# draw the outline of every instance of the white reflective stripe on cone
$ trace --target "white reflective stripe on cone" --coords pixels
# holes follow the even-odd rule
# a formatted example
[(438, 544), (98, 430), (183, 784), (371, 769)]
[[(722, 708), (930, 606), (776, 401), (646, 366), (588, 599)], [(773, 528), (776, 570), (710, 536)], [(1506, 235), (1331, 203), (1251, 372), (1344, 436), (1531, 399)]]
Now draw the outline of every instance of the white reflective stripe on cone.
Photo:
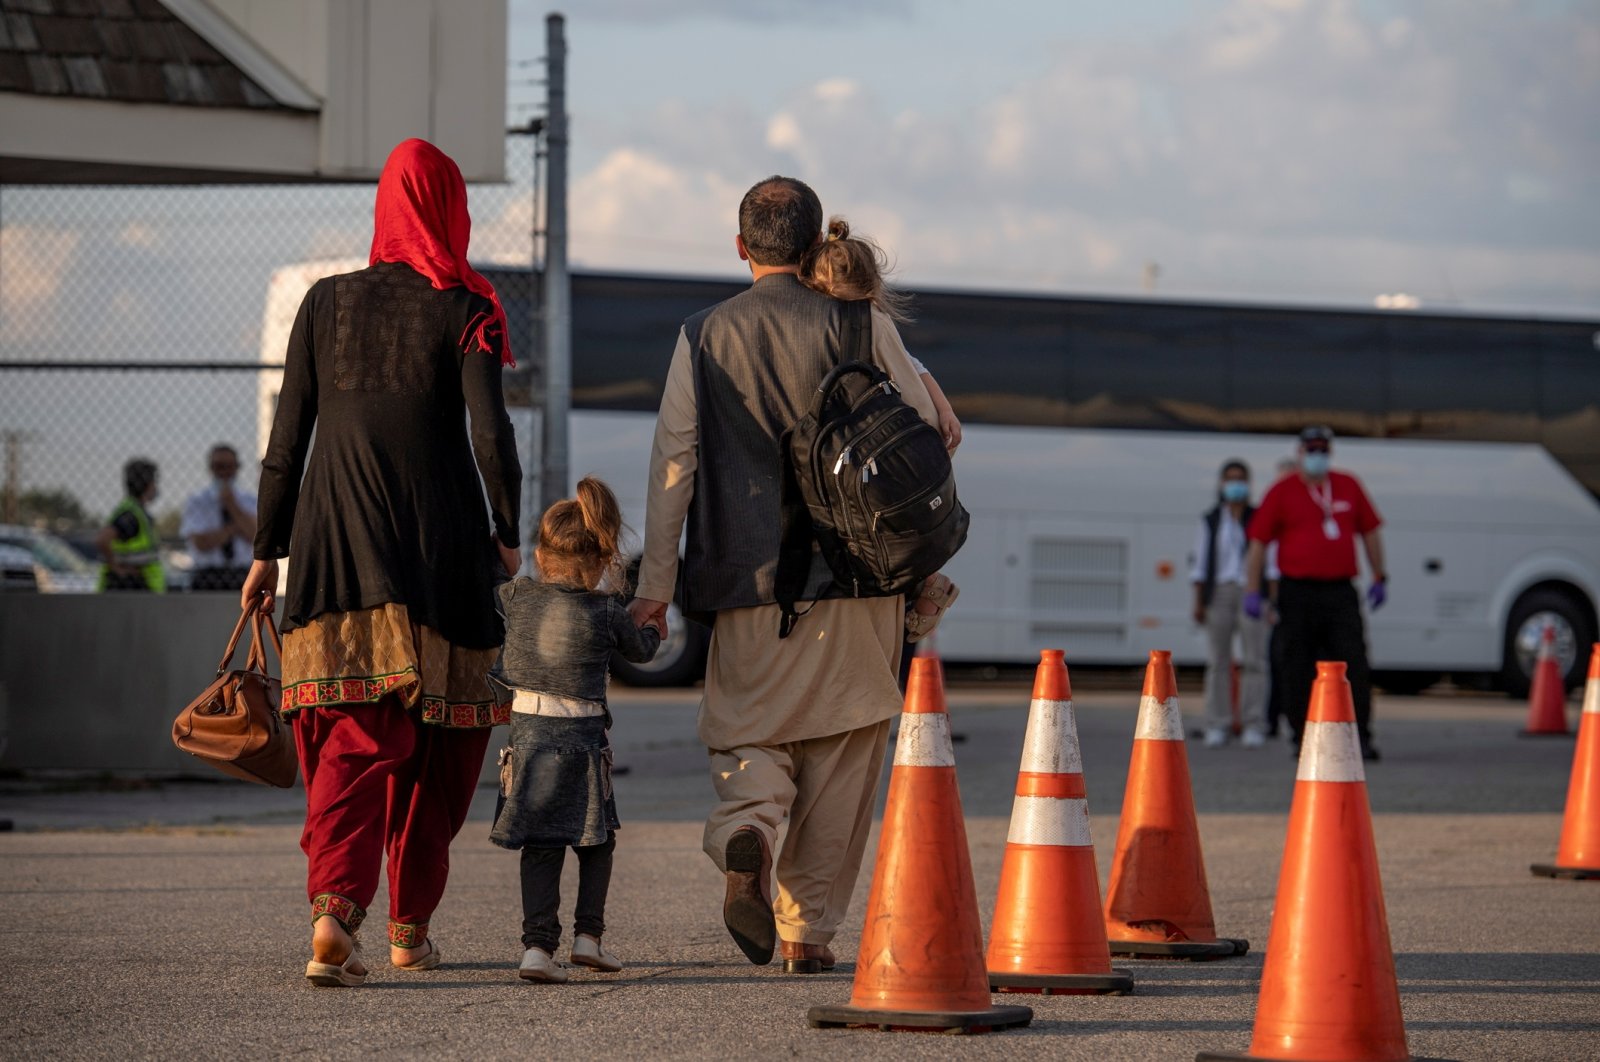
[(906, 713), (902, 715), (893, 763), (897, 766), (930, 767), (953, 767), (955, 762), (948, 714), (940, 713)]
[(1082, 774), (1083, 766), (1077, 736), (1073, 706), (1071, 700), (1034, 699), (1031, 704), (1020, 771), (1033, 773)]
[(1007, 839), (1008, 843), (1018, 844), (1086, 847), (1091, 845), (1088, 809), (1086, 799), (1027, 796), (1016, 796)]
[(1296, 780), (1331, 782), (1364, 782), (1364, 772), (1356, 724), (1352, 722), (1308, 722), (1305, 726)]
[(1587, 680), (1585, 695), (1583, 703), (1582, 712), (1600, 714), (1600, 679)]
[(1179, 701), (1175, 695), (1162, 702), (1150, 696), (1142, 696), (1135, 739), (1183, 741), (1184, 737)]

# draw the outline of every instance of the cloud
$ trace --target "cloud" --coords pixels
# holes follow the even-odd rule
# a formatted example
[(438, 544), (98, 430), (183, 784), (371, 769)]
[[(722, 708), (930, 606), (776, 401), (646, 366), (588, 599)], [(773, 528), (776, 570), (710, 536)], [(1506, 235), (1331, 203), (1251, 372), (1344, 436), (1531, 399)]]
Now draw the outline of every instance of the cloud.
[(1052, 63), (959, 113), (891, 112), (853, 77), (825, 76), (762, 113), (735, 102), (712, 114), (666, 100), (617, 128), (600, 164), (574, 182), (574, 212), (585, 217), (582, 254), (620, 269), (663, 259), (647, 240), (682, 240), (681, 268), (695, 272), (727, 258), (722, 242), (693, 236), (730, 231), (739, 194), (755, 179), (778, 171), (811, 181), (827, 206), (883, 240), (914, 282), (1133, 290), (1146, 261), (1160, 261), (1164, 288), (1366, 301), (1380, 290), (1421, 291), (1435, 301), (1597, 306), (1600, 297), (1600, 19), (1578, 7), (1538, 15), (1515, 3), (1457, 4), (1436, 0), (1407, 4), (1404, 17), (1351, 0), (1233, 0), (1164, 33), (1061, 47)]
[[(83, 234), (74, 228), (44, 224), (9, 223), (0, 228), (0, 276), (6, 280), (0, 287), (0, 345), (12, 350), (26, 350), (26, 345), (57, 330), (57, 300)], [(23, 360), (32, 356), (36, 351), (19, 355)]]

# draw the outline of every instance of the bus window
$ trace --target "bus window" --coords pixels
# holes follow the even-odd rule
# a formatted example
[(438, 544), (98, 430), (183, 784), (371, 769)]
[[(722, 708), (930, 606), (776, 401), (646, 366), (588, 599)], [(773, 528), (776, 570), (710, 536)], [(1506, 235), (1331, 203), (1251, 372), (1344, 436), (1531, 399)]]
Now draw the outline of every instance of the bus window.
[(1388, 322), (1391, 349), (1386, 434), (1442, 439), (1468, 439), (1502, 441), (1533, 441), (1538, 438), (1537, 413), (1538, 336), (1523, 322), (1466, 321), (1437, 318), (1394, 318)]
[(1230, 383), (1225, 320), (1217, 313), (1177, 306), (1086, 303), (1073, 307), (1070, 347), (1074, 393), (1074, 425), (1086, 427), (1117, 427), (1162, 430), (1227, 428)]
[(961, 418), (975, 422), (1063, 426), (1071, 424), (1072, 385), (1066, 353), (1067, 313), (1057, 300), (930, 294), (916, 296), (910, 311), (916, 320), (900, 328), (908, 350), (924, 362)]
[(1367, 315), (1240, 309), (1230, 311), (1233, 417), (1231, 431), (1295, 434), (1307, 424), (1327, 424), (1341, 435), (1375, 435), (1381, 429), (1387, 354), (1382, 322)]
[(1541, 443), (1591, 492), (1600, 497), (1600, 332), (1593, 323), (1548, 322), (1540, 326), (1539, 408), (1541, 423)]

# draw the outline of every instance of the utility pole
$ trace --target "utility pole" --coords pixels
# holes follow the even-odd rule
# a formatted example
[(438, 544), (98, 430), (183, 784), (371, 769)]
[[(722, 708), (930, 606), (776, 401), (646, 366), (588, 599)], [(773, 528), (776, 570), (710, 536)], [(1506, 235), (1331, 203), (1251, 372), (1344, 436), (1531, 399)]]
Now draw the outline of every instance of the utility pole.
[(0, 522), (11, 524), (19, 523), (22, 470), (22, 446), (31, 439), (31, 432), (7, 430), (0, 434), (4, 446), (5, 468), (3, 493), (0, 497)]
[(569, 441), (568, 418), (571, 393), (571, 300), (568, 254), (567, 184), (569, 143), (565, 83), (566, 50), (563, 15), (553, 13), (547, 17), (547, 67), (545, 255), (542, 282), (544, 315), (543, 430), (540, 513), (566, 495), (569, 479)]

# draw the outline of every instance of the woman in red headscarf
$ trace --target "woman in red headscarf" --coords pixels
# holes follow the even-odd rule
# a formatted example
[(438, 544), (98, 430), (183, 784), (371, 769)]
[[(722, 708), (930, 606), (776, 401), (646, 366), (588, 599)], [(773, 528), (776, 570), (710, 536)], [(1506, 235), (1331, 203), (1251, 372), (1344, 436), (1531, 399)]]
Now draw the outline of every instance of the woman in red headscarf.
[(466, 261), (470, 228), (464, 181), (455, 163), (427, 141), (411, 139), (394, 148), (379, 180), (369, 269), (323, 279), (308, 291), (293, 326), (270, 444), (262, 464), (255, 559), (241, 600), (272, 611), (280, 558), (291, 556), (284, 612), (283, 715), (291, 717), (309, 802), (302, 846), (307, 855), (313, 938), (307, 978), (319, 985), (356, 985), (367, 976), (354, 938), (388, 857), (390, 961), (401, 970), (438, 967), (440, 952), (427, 930), (446, 883), (449, 843), (463, 823), (478, 780), (491, 726), (509, 720), (486, 681), (504, 633), (493, 601), (493, 585), (518, 569), (520, 468), (501, 390), (501, 364), (512, 364), (503, 310), (493, 288)]

